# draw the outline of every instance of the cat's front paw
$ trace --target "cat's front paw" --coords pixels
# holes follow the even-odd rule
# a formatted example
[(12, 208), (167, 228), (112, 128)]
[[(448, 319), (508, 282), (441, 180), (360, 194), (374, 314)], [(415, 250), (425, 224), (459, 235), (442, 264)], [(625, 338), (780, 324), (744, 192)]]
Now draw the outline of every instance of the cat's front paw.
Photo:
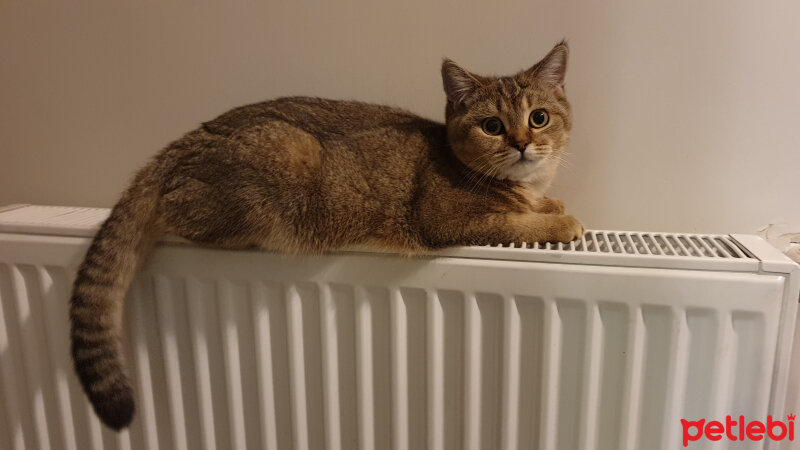
[(570, 215), (563, 215), (552, 217), (556, 220), (552, 231), (554, 239), (550, 241), (561, 242), (569, 242), (580, 238), (585, 234), (585, 229), (581, 223), (577, 219)]

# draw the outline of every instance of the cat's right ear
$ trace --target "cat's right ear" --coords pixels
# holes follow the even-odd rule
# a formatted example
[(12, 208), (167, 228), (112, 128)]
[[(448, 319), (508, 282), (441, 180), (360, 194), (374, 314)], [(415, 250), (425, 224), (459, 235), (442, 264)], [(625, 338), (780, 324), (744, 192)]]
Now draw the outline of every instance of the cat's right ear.
[(459, 104), (475, 90), (482, 85), (480, 79), (459, 66), (450, 59), (445, 59), (442, 64), (442, 75), (444, 88), (448, 101), (455, 105)]

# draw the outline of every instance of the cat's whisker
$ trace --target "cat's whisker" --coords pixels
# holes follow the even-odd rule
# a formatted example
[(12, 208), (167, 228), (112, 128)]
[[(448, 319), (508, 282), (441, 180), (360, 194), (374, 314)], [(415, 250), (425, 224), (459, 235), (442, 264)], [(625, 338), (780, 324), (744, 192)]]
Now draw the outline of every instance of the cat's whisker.
[[(484, 201), (488, 195), (489, 188), (496, 175), (500, 171), (500, 166), (497, 164), (491, 164), (487, 162), (486, 170), (482, 171), (482, 175), (480, 177), (475, 183), (473, 190), (470, 192), (473, 192), (479, 188), (481, 184), (484, 184), (485, 189), (483, 195)], [(489, 158), (489, 162), (497, 156), (493, 154), (493, 158)]]
[(470, 164), (474, 164), (476, 161), (481, 160), (477, 166), (478, 167), (472, 167), (472, 171), (467, 175), (466, 179), (468, 183), (471, 183), (477, 179), (482, 176), (484, 169), (488, 167), (488, 157), (491, 155), (482, 155), (477, 157), (470, 162)]
[[(496, 165), (491, 164), (491, 158), (489, 158), (481, 170), (480, 175), (475, 182), (473, 187), (470, 192), (474, 192), (485, 182), (483, 181), (488, 179), (487, 186), (491, 183), (492, 177), (491, 173), (496, 167)], [(484, 192), (484, 197), (486, 194)], [(488, 186), (487, 191), (488, 193)]]
[[(499, 169), (498, 165), (502, 164), (504, 155), (498, 154), (482, 154), (475, 158), (470, 162), (473, 166), (472, 173), (467, 176), (467, 182), (473, 186), (470, 189), (470, 193), (474, 193), (483, 182), (488, 179), (487, 186), (489, 185)], [(479, 164), (474, 165), (474, 163), (479, 161)], [(488, 186), (486, 191), (488, 194)]]
[(488, 196), (489, 188), (491, 184), (495, 179), (495, 175), (501, 170), (498, 166), (494, 166), (489, 174), (489, 178), (483, 195), (484, 199), (484, 201), (488, 201)]
[(567, 159), (565, 155), (557, 155), (555, 154), (550, 156), (556, 161), (558, 166), (574, 173), (574, 169), (572, 165), (572, 162)]

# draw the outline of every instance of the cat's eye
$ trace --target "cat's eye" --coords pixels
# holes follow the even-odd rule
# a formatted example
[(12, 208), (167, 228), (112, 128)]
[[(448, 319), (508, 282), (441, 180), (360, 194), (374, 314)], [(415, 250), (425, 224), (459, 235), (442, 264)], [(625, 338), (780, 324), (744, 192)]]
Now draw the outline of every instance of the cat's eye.
[(494, 136), (501, 134), (505, 130), (502, 122), (499, 118), (495, 117), (489, 117), (482, 122), (482, 129), (486, 134)]
[(547, 112), (543, 109), (537, 109), (530, 114), (529, 121), (530, 126), (534, 128), (541, 128), (545, 126), (549, 121), (549, 116)]

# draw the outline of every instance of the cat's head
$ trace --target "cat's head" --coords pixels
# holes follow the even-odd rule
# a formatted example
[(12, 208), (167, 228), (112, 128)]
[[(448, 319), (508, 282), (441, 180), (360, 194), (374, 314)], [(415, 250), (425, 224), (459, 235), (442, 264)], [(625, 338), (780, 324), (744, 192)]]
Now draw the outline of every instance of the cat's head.
[(568, 55), (568, 46), (563, 41), (557, 45), (540, 61), (528, 69), (508, 77), (491, 77), (472, 74), (449, 60), (443, 61), (442, 74), (447, 99), (446, 116), (448, 140), (455, 155), (463, 163), (476, 172), (499, 179), (527, 182), (546, 188), (555, 173), (567, 142), (571, 124), (571, 110), (565, 94), (564, 82)]

